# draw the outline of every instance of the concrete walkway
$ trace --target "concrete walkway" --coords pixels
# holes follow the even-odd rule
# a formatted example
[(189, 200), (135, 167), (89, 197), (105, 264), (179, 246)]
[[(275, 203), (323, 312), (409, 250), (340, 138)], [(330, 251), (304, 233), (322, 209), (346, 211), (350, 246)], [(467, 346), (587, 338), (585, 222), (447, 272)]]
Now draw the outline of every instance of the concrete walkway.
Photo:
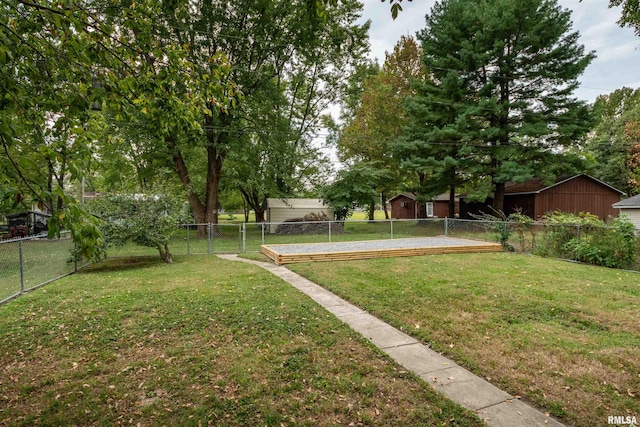
[(217, 255), (221, 258), (255, 264), (273, 273), (304, 293), (370, 341), (406, 369), (412, 371), (449, 399), (474, 412), (490, 426), (500, 427), (535, 426), (548, 426), (563, 427), (561, 423), (524, 403), (481, 378), (473, 374), (407, 335), (312, 282), (282, 266), (240, 258), (235, 255)]

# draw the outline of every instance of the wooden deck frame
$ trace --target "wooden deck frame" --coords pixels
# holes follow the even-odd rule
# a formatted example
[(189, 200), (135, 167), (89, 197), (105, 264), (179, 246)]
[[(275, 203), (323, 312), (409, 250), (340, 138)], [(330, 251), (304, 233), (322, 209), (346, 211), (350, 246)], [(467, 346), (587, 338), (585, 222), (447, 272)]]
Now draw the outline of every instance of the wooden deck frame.
[[(440, 246), (430, 246), (406, 248), (375, 249), (367, 250), (342, 251), (330, 252), (310, 252), (299, 254), (282, 254), (277, 251), (277, 246), (288, 246), (286, 245), (261, 245), (261, 253), (273, 260), (278, 265), (293, 263), (350, 260), (366, 259), (388, 257), (417, 256), (443, 254), (501, 252), (502, 250), (502, 245), (498, 243), (482, 242), (469, 240), (470, 245)], [(315, 245), (310, 242), (309, 246)]]

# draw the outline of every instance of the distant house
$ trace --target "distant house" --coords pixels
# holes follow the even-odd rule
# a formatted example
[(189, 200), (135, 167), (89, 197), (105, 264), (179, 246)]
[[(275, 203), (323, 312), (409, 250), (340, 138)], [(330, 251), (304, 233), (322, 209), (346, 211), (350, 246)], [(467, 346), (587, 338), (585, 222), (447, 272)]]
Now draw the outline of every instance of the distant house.
[[(388, 200), (391, 205), (391, 218), (396, 219), (412, 219), (428, 217), (446, 218), (449, 214), (449, 193), (438, 195), (431, 200), (424, 203), (420, 203), (416, 201), (416, 195), (413, 193), (401, 193)], [(455, 205), (456, 213), (458, 212), (459, 206), (458, 198), (456, 197)]]
[(626, 215), (634, 225), (636, 229), (640, 229), (640, 194), (632, 197), (625, 199), (613, 204), (612, 207), (619, 210), (620, 215)]
[[(612, 205), (619, 202), (624, 193), (606, 183), (586, 174), (565, 177), (560, 177), (553, 183), (549, 184), (540, 179), (534, 179), (519, 183), (506, 183), (505, 188), (504, 211), (507, 215), (517, 211), (535, 219), (539, 219), (545, 214), (556, 210), (573, 213), (588, 212), (604, 219), (618, 216), (618, 211)], [(460, 197), (460, 216), (467, 217), (481, 212), (491, 213), (492, 200), (488, 199), (483, 203), (467, 203), (464, 196)]]
[(28, 235), (36, 235), (47, 231), (48, 222), (51, 215), (37, 211), (26, 211), (5, 216), (7, 221), (8, 230), (11, 238), (25, 237)]
[(334, 217), (333, 209), (318, 199), (294, 198), (287, 199), (267, 198), (267, 222), (270, 223), (269, 230), (270, 233), (275, 233), (278, 225), (286, 220), (296, 218), (301, 218), (308, 214), (314, 214), (323, 213), (332, 220)]

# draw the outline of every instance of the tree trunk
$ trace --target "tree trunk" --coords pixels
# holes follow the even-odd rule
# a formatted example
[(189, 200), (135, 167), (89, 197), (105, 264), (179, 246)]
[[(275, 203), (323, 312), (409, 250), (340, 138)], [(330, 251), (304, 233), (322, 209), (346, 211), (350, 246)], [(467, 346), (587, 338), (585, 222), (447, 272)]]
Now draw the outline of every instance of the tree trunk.
[[(218, 228), (219, 189), (223, 164), (226, 157), (224, 148), (229, 142), (229, 135), (225, 130), (220, 131), (212, 130), (216, 126), (226, 128), (230, 123), (231, 117), (227, 114), (221, 112), (217, 115), (219, 123), (214, 123), (213, 116), (205, 116), (205, 124), (208, 129), (206, 134), (207, 142), (207, 176), (205, 198), (205, 221), (212, 224), (212, 234), (215, 236), (220, 236)], [(215, 105), (210, 107), (215, 110)]]
[(265, 210), (261, 209), (259, 210), (254, 210), (255, 214), (255, 222), (258, 223), (266, 222), (265, 215)]
[[(188, 200), (193, 214), (195, 223), (198, 224), (203, 224), (206, 222), (205, 213), (205, 207), (193, 190), (188, 170), (181, 152), (176, 146), (174, 139), (167, 139), (167, 145), (173, 152), (172, 156), (174, 169), (176, 172), (184, 189), (187, 193)], [(206, 236), (206, 227), (200, 226), (198, 228), (198, 236), (202, 237), (201, 233), (203, 232), (200, 228), (204, 228), (204, 233)]]
[[(198, 237), (203, 238), (208, 236), (207, 224), (213, 224), (212, 232), (215, 237), (220, 234), (217, 227), (218, 222), (219, 188), (222, 168), (225, 156), (217, 150), (223, 136), (210, 130), (207, 134), (208, 144), (206, 148), (207, 154), (207, 172), (204, 204), (200, 199), (193, 189), (188, 169), (181, 152), (173, 138), (167, 138), (167, 145), (172, 152), (174, 168), (187, 194), (195, 221), (198, 225)], [(212, 122), (207, 121), (207, 125), (212, 126)]]
[(266, 197), (262, 202), (258, 204), (258, 210), (254, 209), (255, 215), (255, 222), (257, 223), (261, 223), (266, 222), (266, 218), (265, 215), (267, 208), (267, 206)]
[(161, 259), (166, 263), (172, 263), (172, 255), (170, 252), (168, 247), (168, 243), (163, 244), (165, 245), (158, 245), (157, 248), (159, 252)]
[(249, 214), (250, 214), (248, 205), (246, 201), (243, 197), (243, 208), (244, 218), (244, 222), (247, 223), (249, 222)]
[[(265, 222), (265, 214), (267, 207), (267, 201), (266, 197), (261, 200), (260, 196), (255, 190), (250, 193), (241, 188), (239, 190), (242, 195), (244, 202), (254, 211), (255, 215), (255, 222), (258, 223)], [(246, 217), (248, 223), (248, 214)]]
[(368, 220), (370, 221), (374, 221), (375, 217), (375, 203), (371, 203), (368, 208)]
[[(207, 148), (207, 177), (206, 190), (205, 213), (205, 222), (212, 225), (212, 236), (221, 236), (217, 226), (219, 221), (218, 215), (219, 199), (219, 187), (224, 156), (217, 151), (217, 143), (211, 143)], [(212, 139), (217, 142), (217, 138), (214, 134), (213, 138), (208, 138), (211, 142)]]
[(388, 207), (386, 197), (384, 192), (382, 192), (381, 195), (382, 206), (385, 216), (385, 220), (389, 220), (390, 219), (389, 216)]
[(448, 212), (448, 217), (450, 218), (454, 218), (455, 216), (455, 193), (456, 189), (454, 185), (451, 185), (449, 191)]
[(504, 181), (499, 183), (495, 183), (495, 190), (492, 207), (498, 212), (504, 212), (504, 205), (505, 185)]

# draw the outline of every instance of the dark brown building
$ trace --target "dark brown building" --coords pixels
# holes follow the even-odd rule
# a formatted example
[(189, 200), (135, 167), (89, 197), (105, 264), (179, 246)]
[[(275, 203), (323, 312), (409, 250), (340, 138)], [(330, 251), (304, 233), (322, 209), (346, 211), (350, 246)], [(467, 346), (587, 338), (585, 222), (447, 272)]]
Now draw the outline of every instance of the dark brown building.
[[(602, 219), (618, 216), (618, 210), (613, 208), (612, 204), (618, 202), (625, 193), (597, 179), (585, 174), (568, 177), (560, 177), (553, 184), (546, 183), (540, 179), (534, 179), (519, 183), (507, 183), (505, 187), (504, 212), (508, 215), (519, 210), (524, 214), (536, 220), (548, 212), (557, 211), (576, 213), (587, 212), (596, 215)], [(462, 195), (460, 209), (461, 215), (465, 217), (482, 212), (490, 213), (491, 200), (489, 199), (483, 203), (466, 203)]]
[(391, 208), (391, 219), (412, 219), (417, 218), (418, 212), (418, 208), (415, 195), (412, 193), (402, 193), (392, 197), (389, 201)]
[[(432, 200), (425, 203), (417, 203), (415, 193), (400, 193), (389, 200), (391, 207), (391, 218), (396, 219), (412, 219), (429, 217), (444, 218), (448, 216), (449, 211), (448, 207), (449, 199), (449, 194), (444, 194), (434, 197)], [(456, 213), (458, 212), (459, 206), (458, 198), (456, 198), (455, 205)]]

